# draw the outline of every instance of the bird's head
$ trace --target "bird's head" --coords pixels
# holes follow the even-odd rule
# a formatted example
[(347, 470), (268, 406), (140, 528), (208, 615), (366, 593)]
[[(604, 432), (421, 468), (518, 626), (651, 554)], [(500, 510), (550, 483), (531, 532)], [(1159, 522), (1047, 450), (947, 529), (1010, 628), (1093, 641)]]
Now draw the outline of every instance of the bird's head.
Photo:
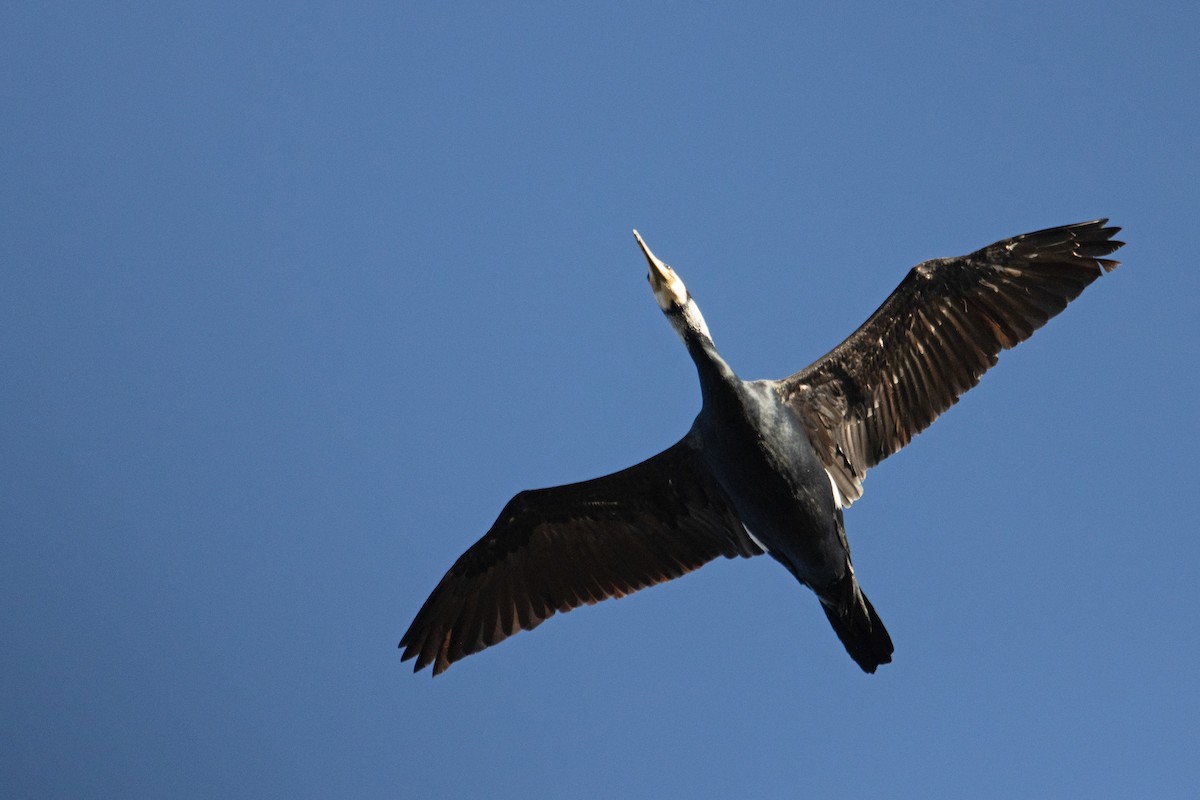
[(649, 265), (647, 277), (657, 302), (664, 313), (670, 313), (674, 310), (682, 310), (689, 298), (689, 294), (682, 280), (671, 267), (665, 264), (652, 253), (638, 232), (634, 229), (633, 233), (637, 242), (644, 254)]
[(634, 235), (649, 265), (647, 277), (658, 305), (682, 338), (687, 341), (689, 332), (699, 334), (711, 342), (711, 336), (704, 319), (682, 280), (676, 272), (652, 253), (638, 232), (634, 230)]

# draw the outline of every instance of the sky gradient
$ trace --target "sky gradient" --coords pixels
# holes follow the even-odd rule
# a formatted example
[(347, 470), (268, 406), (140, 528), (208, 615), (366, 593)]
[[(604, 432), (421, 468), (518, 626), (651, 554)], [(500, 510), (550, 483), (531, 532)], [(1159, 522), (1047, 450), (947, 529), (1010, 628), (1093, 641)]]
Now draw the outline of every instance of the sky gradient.
[[(1199, 648), (1195, 471), (1199, 281), (1192, 248), (1200, 197), (1199, 11), (1192, 3), (1010, 4), (988, 10), (940, 4), (823, 4), (542, 6), (216, 3), (199, 4), (5, 4), (0, 19), (0, 639), (0, 797), (30, 797), (923, 797), (1190, 797), (1198, 784)], [(679, 439), (700, 407), (694, 367), (651, 299), (632, 227), (687, 281), (724, 356), (743, 378), (780, 377), (809, 364), (856, 328), (919, 260), (964, 253), (1011, 234), (1104, 216), (1123, 228), (1122, 265), (1016, 350), (922, 436), (871, 472), (846, 522), (858, 576), (896, 642), (895, 662), (868, 677), (847, 658), (812, 596), (769, 559), (715, 563), (679, 581), (562, 616), (458, 664), (435, 681), (400, 662), (396, 643), (431, 588), (516, 491), (589, 478), (636, 463)]]

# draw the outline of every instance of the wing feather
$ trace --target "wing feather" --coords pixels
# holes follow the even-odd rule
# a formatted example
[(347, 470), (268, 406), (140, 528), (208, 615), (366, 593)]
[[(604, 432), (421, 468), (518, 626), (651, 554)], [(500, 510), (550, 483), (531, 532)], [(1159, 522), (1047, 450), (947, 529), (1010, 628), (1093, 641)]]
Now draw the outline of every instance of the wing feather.
[(634, 467), (592, 481), (520, 493), (509, 501), (490, 530), (455, 562), (423, 605), (400, 643), (404, 660), (415, 658), (415, 671), (432, 664), (435, 676), (458, 660), (497, 643), (521, 630), (530, 630), (555, 613), (626, 594), (680, 576), (717, 557), (754, 556), (762, 551), (750, 540), (700, 455), (693, 433), (671, 448)]
[(926, 261), (911, 270), (899, 286), (857, 331), (820, 360), (775, 385), (782, 398), (796, 409), (819, 455), (848, 505), (861, 496), (865, 472), (901, 448), (969, 390), (997, 360), (1000, 352), (1025, 340), (1102, 274), (1115, 268), (1119, 262), (1105, 258), (1124, 244), (1111, 238), (1120, 230), (1103, 219), (1024, 234), (992, 245), (964, 257)]

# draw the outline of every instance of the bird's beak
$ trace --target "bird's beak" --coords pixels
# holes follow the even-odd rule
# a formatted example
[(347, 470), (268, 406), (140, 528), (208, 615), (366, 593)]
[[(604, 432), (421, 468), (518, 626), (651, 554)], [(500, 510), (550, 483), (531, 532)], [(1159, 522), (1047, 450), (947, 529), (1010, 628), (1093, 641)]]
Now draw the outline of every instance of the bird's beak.
[(652, 253), (638, 232), (634, 229), (633, 234), (649, 265), (648, 275), (652, 288), (656, 294), (667, 289), (673, 276), (671, 269)]
[(649, 264), (648, 279), (655, 297), (661, 309), (665, 312), (672, 308), (685, 306), (688, 301), (688, 293), (682, 281), (674, 271), (651, 252), (636, 230), (633, 233)]

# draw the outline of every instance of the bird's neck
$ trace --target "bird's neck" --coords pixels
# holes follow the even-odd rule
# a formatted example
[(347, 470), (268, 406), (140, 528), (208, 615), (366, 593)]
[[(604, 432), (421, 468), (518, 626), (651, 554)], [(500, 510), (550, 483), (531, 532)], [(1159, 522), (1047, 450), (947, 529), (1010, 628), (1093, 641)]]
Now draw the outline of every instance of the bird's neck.
[(692, 328), (687, 328), (681, 331), (681, 336), (693, 361), (696, 366), (703, 396), (706, 400), (724, 392), (738, 380), (736, 374), (718, 352), (706, 329), (702, 331)]
[(666, 314), (672, 327), (683, 342), (697, 368), (703, 396), (707, 399), (715, 397), (722, 389), (736, 383), (737, 378), (733, 371), (717, 351), (705, 320), (694, 300), (689, 296), (685, 305)]

